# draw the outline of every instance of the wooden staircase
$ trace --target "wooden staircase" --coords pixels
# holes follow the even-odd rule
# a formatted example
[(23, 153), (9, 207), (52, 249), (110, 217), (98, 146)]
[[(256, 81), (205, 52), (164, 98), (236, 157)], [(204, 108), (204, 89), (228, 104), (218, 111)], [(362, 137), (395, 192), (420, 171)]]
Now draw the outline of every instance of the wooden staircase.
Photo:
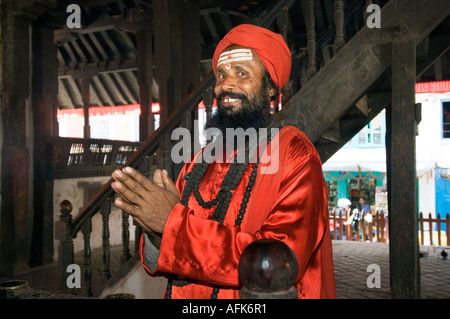
[[(391, 0), (381, 10), (381, 28), (373, 30), (364, 25), (346, 44), (339, 44), (343, 40), (335, 35), (343, 34), (345, 18), (340, 7), (336, 6), (337, 27), (332, 34), (325, 35), (324, 41), (315, 41), (314, 24), (310, 19), (306, 19), (308, 32), (308, 48), (304, 51), (313, 55), (304, 54), (299, 57), (300, 74), (305, 74), (299, 92), (291, 91), (284, 95), (283, 109), (275, 115), (283, 125), (293, 125), (304, 131), (317, 148), (324, 163), (380, 112), (391, 103), (391, 61), (393, 41), (404, 38), (414, 40), (417, 46), (425, 45), (427, 53), (416, 67), (416, 74), (420, 75), (435, 59), (448, 49), (448, 45), (442, 43), (442, 35), (435, 35), (431, 32), (449, 16), (450, 8), (447, 0), (423, 1)], [(165, 167), (175, 179), (179, 168), (171, 162), (170, 155), (172, 144), (170, 134), (177, 127), (193, 128), (193, 122), (197, 117), (197, 106), (200, 101), (204, 102), (207, 114), (211, 114), (213, 99), (214, 76), (211, 72), (197, 86), (165, 120), (160, 126), (127, 161), (125, 165), (134, 167), (147, 174), (155, 167)], [(104, 262), (107, 269), (109, 243), (108, 220), (114, 195), (110, 179), (92, 199), (89, 203), (72, 217), (70, 203), (65, 202), (60, 208), (61, 218), (56, 223), (56, 238), (60, 240), (60, 253), (59, 257), (61, 288), (67, 290), (64, 285), (67, 275), (64, 270), (68, 264), (73, 263), (73, 240), (81, 230), (84, 237), (88, 239), (92, 230), (87, 226), (94, 215), (100, 212), (103, 217)], [(287, 30), (286, 22), (282, 18), (291, 5), (293, 1), (280, 1), (272, 9), (257, 20), (260, 25), (269, 28), (276, 23), (280, 30)], [(86, 265), (89, 266), (89, 249), (87, 246), (85, 254)], [(320, 53), (320, 61), (316, 61), (316, 52)], [(305, 6), (312, 5), (312, 1), (306, 1)], [(363, 15), (363, 11), (351, 13)], [(89, 274), (86, 278), (89, 285)]]

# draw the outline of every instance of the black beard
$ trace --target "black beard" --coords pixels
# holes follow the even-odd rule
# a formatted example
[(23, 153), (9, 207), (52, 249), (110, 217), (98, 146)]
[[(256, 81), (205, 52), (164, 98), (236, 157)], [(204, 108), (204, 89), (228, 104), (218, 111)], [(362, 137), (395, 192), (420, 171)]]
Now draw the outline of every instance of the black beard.
[[(226, 136), (226, 128), (241, 128), (245, 130), (249, 128), (256, 128), (254, 129), (273, 127), (273, 117), (270, 113), (270, 103), (268, 102), (263, 89), (258, 96), (256, 96), (249, 100), (245, 95), (232, 92), (222, 92), (217, 98), (218, 107), (214, 115), (212, 115), (210, 120), (205, 124), (205, 129), (212, 128), (216, 128), (220, 130), (223, 136)], [(242, 104), (238, 110), (230, 114), (227, 114), (222, 104), (222, 96), (227, 96), (240, 99)]]

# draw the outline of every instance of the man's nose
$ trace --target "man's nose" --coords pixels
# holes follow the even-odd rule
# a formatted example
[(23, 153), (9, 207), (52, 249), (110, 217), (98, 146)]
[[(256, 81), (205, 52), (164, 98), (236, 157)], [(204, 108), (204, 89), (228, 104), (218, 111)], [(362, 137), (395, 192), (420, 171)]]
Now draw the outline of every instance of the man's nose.
[(222, 82), (221, 87), (223, 91), (231, 91), (235, 89), (236, 85), (236, 80), (234, 76), (230, 75), (228, 75)]

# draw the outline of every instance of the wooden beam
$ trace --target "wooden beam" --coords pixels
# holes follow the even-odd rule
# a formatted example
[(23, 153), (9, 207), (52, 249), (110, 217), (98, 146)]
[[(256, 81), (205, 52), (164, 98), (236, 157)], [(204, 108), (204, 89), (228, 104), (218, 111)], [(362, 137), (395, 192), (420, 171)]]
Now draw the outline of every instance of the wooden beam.
[(213, 38), (215, 43), (219, 42), (220, 40), (217, 30), (217, 29), (213, 20), (210, 15), (211, 14), (204, 14), (203, 17), (204, 18), (210, 32), (212, 37)]
[(129, 32), (121, 30), (119, 30), (117, 31), (121, 33), (120, 34), (123, 40), (128, 47), (128, 51), (134, 54), (134, 56), (136, 56), (135, 51), (136, 53), (136, 47), (135, 45), (130, 38), (129, 34), (130, 34)]
[(229, 15), (225, 12), (220, 12), (219, 15), (221, 20), (225, 27), (225, 29), (229, 31), (230, 30), (233, 28), (233, 24), (232, 23)]
[(137, 102), (127, 82), (124, 81), (122, 77), (123, 76), (123, 72), (113, 72), (112, 74), (114, 78), (117, 83), (117, 87), (122, 93), (124, 100), (125, 104), (134, 104)]
[(115, 105), (125, 104), (119, 93), (115, 88), (115, 85), (110, 76), (110, 73), (106, 73), (102, 74), (99, 74), (98, 78), (103, 85), (104, 88), (109, 92), (109, 96), (113, 99)]
[(96, 33), (88, 33), (88, 35), (91, 40), (102, 57), (103, 61), (109, 60), (109, 57), (104, 50), (102, 45), (99, 42), (95, 34)]
[(442, 66), (441, 57), (438, 57), (435, 61), (433, 65), (434, 72), (435, 76), (435, 80), (438, 81), (442, 81), (443, 79), (443, 73)]
[(103, 85), (100, 81), (97, 75), (92, 77), (92, 84), (98, 92), (98, 94), (100, 98), (106, 106), (107, 105), (111, 106), (115, 105), (113, 101)]
[(79, 63), (75, 65), (68, 66), (60, 65), (58, 71), (59, 77), (72, 77), (76, 78), (87, 77), (91, 77), (97, 74), (103, 73), (107, 73), (123, 71), (129, 71), (136, 70), (137, 66), (136, 59), (120, 60), (122, 59), (117, 59), (113, 60), (99, 62), (87, 63)]
[(41, 16), (49, 10), (57, 7), (57, 0), (16, 0), (15, 3), (16, 8), (15, 9), (15, 15), (24, 19), (31, 21), (37, 20)]
[(392, 298), (420, 298), (420, 266), (418, 242), (418, 224), (415, 139), (416, 135), (415, 93), (416, 61), (415, 40), (407, 39), (394, 39), (392, 47), (392, 103), (387, 112), (388, 116), (389, 128), (387, 150), (388, 202), (389, 209), (390, 261), (390, 270), (391, 292)]
[(80, 46), (76, 40), (72, 41), (71, 40), (71, 45), (72, 44), (74, 48), (81, 60), (81, 62), (87, 63), (88, 61), (88, 59)]
[(79, 37), (79, 39), (86, 49), (90, 55), (92, 59), (92, 61), (97, 62), (101, 61), (93, 49), (92, 45), (88, 42), (86, 37), (84, 34), (80, 34)]
[(120, 59), (121, 57), (121, 55), (119, 51), (116, 46), (107, 32), (108, 31), (101, 31), (100, 33), (108, 46), (109, 46), (114, 55), (113, 59)]
[(104, 100), (101, 96), (97, 86), (95, 84), (92, 78), (90, 80), (90, 105), (93, 106), (102, 106), (106, 104), (104, 104)]
[(132, 95), (133, 100), (133, 104), (138, 104), (139, 102), (139, 90), (137, 82), (136, 71), (132, 70), (126, 70), (128, 71), (121, 72), (123, 76), (123, 77), (127, 84)]
[(73, 108), (73, 102), (67, 91), (66, 87), (64, 83), (64, 79), (58, 79), (58, 92), (57, 96), (58, 102), (58, 107), (65, 108)]
[(71, 60), (71, 63), (69, 64), (75, 64), (79, 62), (74, 53), (72, 49), (69, 44), (70, 43), (65, 43), (64, 42), (63, 47), (69, 56)]
[(419, 81), (422, 74), (432, 66), (433, 66), (435, 61), (447, 52), (450, 48), (450, 34), (431, 34), (429, 38), (427, 54), (426, 58), (422, 61), (418, 61), (417, 66), (417, 74), (416, 81)]
[(74, 79), (69, 77), (64, 82), (66, 86), (67, 91), (70, 97), (75, 108), (83, 105), (82, 97), (80, 91), (78, 88), (77, 84)]

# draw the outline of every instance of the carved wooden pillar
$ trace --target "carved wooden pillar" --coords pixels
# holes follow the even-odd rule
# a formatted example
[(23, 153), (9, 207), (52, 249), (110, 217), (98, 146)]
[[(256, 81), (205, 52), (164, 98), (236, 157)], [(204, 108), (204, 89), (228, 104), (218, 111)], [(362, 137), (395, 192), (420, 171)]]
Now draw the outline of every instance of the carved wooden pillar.
[(163, 122), (174, 109), (175, 109), (187, 94), (200, 80), (200, 31), (199, 22), (200, 16), (198, 4), (193, 0), (181, 1), (154, 0), (153, 5), (153, 11), (155, 47), (155, 76), (159, 86), (159, 95), (161, 107), (160, 115)]
[(201, 54), (201, 46), (200, 17), (200, 11), (198, 1), (192, 0), (187, 1), (180, 1), (181, 11), (181, 33), (183, 50), (182, 61), (182, 66), (181, 97), (182, 100), (192, 91), (199, 82), (201, 78), (201, 70), (200, 66)]
[(122, 230), (122, 247), (123, 245), (121, 260), (122, 262), (126, 262), (131, 256), (129, 246), (130, 237), (129, 224), (129, 219), (130, 215), (124, 211), (121, 211), (122, 223), (121, 222)]
[(58, 280), (59, 288), (63, 291), (69, 292), (70, 288), (67, 286), (67, 279), (69, 274), (67, 271), (67, 266), (74, 263), (74, 250), (72, 234), (72, 218), (71, 213), (73, 208), (72, 205), (68, 200), (65, 200), (60, 203), (59, 208), (60, 215), (59, 220), (55, 221), (55, 238), (59, 240), (58, 255)]
[(2, 1), (0, 15), (0, 91), (1, 129), (0, 136), (2, 140), (0, 144), (1, 158), (0, 179), (1, 197), (0, 218), (0, 273), (11, 275), (19, 269), (27, 267), (29, 258), (31, 231), (28, 227), (31, 213), (30, 174), (31, 161), (29, 147), (28, 133), (31, 128), (30, 121), (31, 117), (30, 92), (30, 22), (16, 16), (14, 10), (16, 3), (9, 1)]
[(307, 77), (309, 79), (313, 77), (317, 73), (316, 58), (316, 37), (315, 28), (314, 5), (314, 0), (309, 0), (306, 2), (302, 0), (302, 8), (304, 16), (306, 23), (307, 47), (308, 56)]
[(84, 249), (84, 264), (85, 268), (84, 272), (85, 284), (86, 292), (88, 296), (92, 296), (93, 294), (91, 281), (92, 277), (91, 254), (92, 253), (91, 248), (90, 241), (92, 229), (92, 221), (89, 217), (89, 219), (85, 221), (81, 227), (81, 231), (83, 235)]
[(34, 143), (33, 156), (33, 176), (34, 194), (33, 199), (34, 223), (32, 247), (31, 251), (33, 263), (44, 264), (53, 261), (53, 180), (49, 177), (50, 169), (48, 154), (48, 139), (52, 136), (58, 136), (57, 111), (57, 93), (58, 89), (57, 66), (57, 48), (53, 41), (53, 29), (34, 24), (32, 30), (32, 82), (33, 132)]
[(289, 8), (287, 5), (285, 8), (284, 6), (277, 18), (277, 23), (279, 30), (279, 32), (283, 37), (287, 44), (288, 42), (288, 32), (289, 12)]
[(111, 211), (111, 198), (107, 198), (101, 203), (99, 208), (102, 219), (102, 245), (103, 275), (107, 281), (111, 276), (110, 269), (110, 235), (109, 222)]
[(181, 99), (178, 89), (179, 87), (179, 78), (181, 67), (181, 55), (182, 51), (181, 44), (181, 31), (179, 26), (180, 22), (178, 9), (179, 7), (178, 2), (172, 2), (165, 0), (157, 0), (153, 2), (153, 12), (155, 48), (155, 75), (159, 88), (159, 99), (161, 107), (160, 114), (161, 124), (175, 108)]
[(335, 44), (336, 52), (345, 44), (344, 33), (344, 1), (342, 0), (335, 0), (334, 3), (334, 18), (336, 33), (335, 40)]
[[(159, 98), (161, 107), (160, 116), (161, 124), (168, 117), (188, 94), (198, 83), (201, 75), (200, 68), (201, 49), (200, 24), (200, 12), (198, 2), (193, 0), (181, 1), (154, 0), (153, 5), (153, 26), (155, 42), (155, 77), (159, 87)], [(171, 176), (178, 170), (170, 162), (171, 141), (168, 135), (160, 145), (159, 162), (159, 168), (166, 168)]]

